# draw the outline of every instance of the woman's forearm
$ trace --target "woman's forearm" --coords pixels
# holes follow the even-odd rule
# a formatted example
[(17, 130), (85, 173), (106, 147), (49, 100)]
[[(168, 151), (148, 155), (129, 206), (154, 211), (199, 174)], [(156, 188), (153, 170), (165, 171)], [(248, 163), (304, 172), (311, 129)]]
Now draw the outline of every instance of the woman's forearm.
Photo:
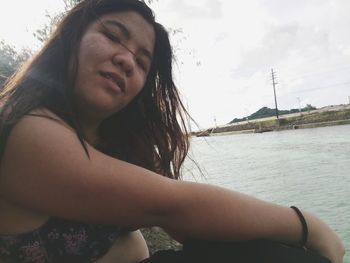
[(193, 238), (236, 240), (243, 240), (263, 238), (295, 244), (300, 241), (302, 229), (299, 219), (292, 209), (260, 200), (256, 198), (222, 188), (208, 185), (185, 182), (179, 182), (176, 187), (179, 187), (178, 194), (175, 198), (175, 204), (170, 206), (176, 208), (167, 212), (160, 225), (166, 228)]
[[(293, 209), (261, 200), (256, 198), (215, 186), (185, 182), (176, 182), (174, 186), (177, 190), (177, 194), (173, 199), (175, 203), (169, 206), (171, 209), (164, 213), (159, 223), (163, 227), (171, 233), (182, 240), (186, 238), (235, 241), (243, 240), (266, 239), (293, 245), (299, 245), (302, 239), (302, 234), (303, 228), (299, 218)], [(333, 262), (341, 262), (345, 250), (341, 240), (328, 226), (316, 217), (307, 212), (303, 211), (306, 221), (308, 225), (309, 233), (306, 245), (308, 248), (328, 258)]]

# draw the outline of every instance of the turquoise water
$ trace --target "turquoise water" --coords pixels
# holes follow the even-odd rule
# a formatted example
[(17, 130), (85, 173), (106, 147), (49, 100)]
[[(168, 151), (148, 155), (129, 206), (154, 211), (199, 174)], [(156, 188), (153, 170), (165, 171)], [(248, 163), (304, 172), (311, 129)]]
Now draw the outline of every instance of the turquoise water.
[(254, 134), (229, 135), (223, 136), (194, 138), (192, 142), (192, 156), (203, 170), (206, 179), (201, 178), (200, 174), (190, 162), (186, 162), (185, 179), (201, 181), (221, 186), (256, 196), (262, 199), (289, 206), (294, 205), (314, 213), (331, 226), (344, 241), (347, 252), (344, 262), (350, 263), (350, 125), (319, 128)]

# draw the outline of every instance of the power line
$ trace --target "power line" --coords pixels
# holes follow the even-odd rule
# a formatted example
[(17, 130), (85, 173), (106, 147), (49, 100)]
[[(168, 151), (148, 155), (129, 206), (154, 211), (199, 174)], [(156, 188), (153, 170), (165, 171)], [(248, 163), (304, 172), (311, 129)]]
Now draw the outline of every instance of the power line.
[[(349, 68), (349, 63), (343, 63), (345, 62), (340, 63), (336, 63), (332, 64), (327, 63), (326, 65), (324, 64), (318, 65), (320, 66), (315, 67), (315, 64), (310, 62), (313, 62), (311, 61), (306, 61), (305, 63), (314, 67), (312, 68), (317, 70), (313, 72), (327, 71), (330, 70), (340, 70)], [(280, 71), (283, 72), (293, 72), (296, 70), (300, 70), (300, 67), (295, 67), (285, 66), (284, 68), (283, 64), (280, 68)], [(304, 68), (304, 70), (308, 70), (309, 72), (309, 69)]]
[(341, 83), (337, 83), (326, 86), (314, 88), (301, 90), (293, 91), (289, 93), (305, 92), (318, 90), (325, 89), (338, 86), (342, 86), (345, 85), (350, 84), (350, 82), (345, 82)]
[(285, 81), (293, 81), (299, 79), (312, 77), (316, 75), (322, 75), (336, 73), (340, 71), (350, 71), (350, 66), (345, 67), (336, 69), (333, 69), (329, 71), (317, 71), (312, 73), (301, 75), (297, 75), (293, 77), (293, 76), (289, 78), (284, 78)]

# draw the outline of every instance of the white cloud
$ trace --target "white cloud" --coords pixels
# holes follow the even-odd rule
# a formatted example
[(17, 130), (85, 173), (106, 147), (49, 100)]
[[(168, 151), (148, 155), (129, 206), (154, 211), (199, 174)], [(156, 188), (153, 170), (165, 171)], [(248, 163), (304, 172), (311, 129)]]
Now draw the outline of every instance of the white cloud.
[[(274, 107), (272, 88), (270, 78), (271, 67), (276, 70), (278, 79), (277, 92), (280, 109), (295, 108), (299, 103), (296, 97), (300, 98), (302, 106), (309, 103), (319, 107), (330, 104), (347, 103), (348, 87), (343, 83), (350, 82), (350, 68), (346, 68), (349, 63), (349, 51), (350, 39), (347, 28), (350, 23), (349, 17), (344, 10), (349, 10), (349, 2), (325, 0), (319, 1), (257, 1), (222, 1), (223, 16), (216, 20), (198, 20), (198, 23), (184, 19), (182, 23), (184, 32), (189, 34), (186, 44), (194, 48), (198, 59), (202, 62), (201, 68), (196, 67), (185, 59), (185, 66), (180, 69), (182, 90), (187, 94), (191, 110), (202, 125), (213, 126), (213, 115), (217, 115), (217, 122), (223, 124), (235, 118), (250, 114), (264, 106)], [(181, 54), (184, 58), (187, 54)]]
[(349, 46), (343, 49), (344, 56), (345, 55), (350, 57), (350, 46)]
[(221, 17), (222, 13), (221, 2), (217, 0), (194, 1), (176, 0), (166, 2), (165, 11), (169, 12), (176, 12), (179, 18), (182, 18), (187, 20), (196, 19), (216, 19)]
[(10, 1), (0, 0), (1, 9), (0, 24), (0, 38), (5, 39), (9, 43), (19, 47), (30, 47), (37, 44), (37, 40), (33, 37), (33, 32), (41, 27), (47, 20), (45, 16), (46, 12), (60, 12), (63, 8), (63, 2), (60, 0), (43, 0), (21, 1), (20, 4), (16, 1)]

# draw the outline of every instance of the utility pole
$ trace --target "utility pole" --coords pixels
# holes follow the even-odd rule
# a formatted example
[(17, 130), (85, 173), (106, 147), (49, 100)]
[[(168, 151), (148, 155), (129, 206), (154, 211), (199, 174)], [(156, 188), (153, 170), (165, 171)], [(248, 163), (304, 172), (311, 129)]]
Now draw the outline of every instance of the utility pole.
[(213, 116), (214, 123), (214, 127), (217, 128), (216, 116)]
[(297, 97), (297, 99), (299, 103), (299, 112), (301, 116), (301, 101), (300, 97)]
[(271, 69), (272, 77), (272, 81), (274, 94), (275, 106), (277, 120), (278, 118), (279, 120), (278, 109), (276, 95), (275, 87), (278, 83), (275, 82), (275, 73), (273, 69)]

